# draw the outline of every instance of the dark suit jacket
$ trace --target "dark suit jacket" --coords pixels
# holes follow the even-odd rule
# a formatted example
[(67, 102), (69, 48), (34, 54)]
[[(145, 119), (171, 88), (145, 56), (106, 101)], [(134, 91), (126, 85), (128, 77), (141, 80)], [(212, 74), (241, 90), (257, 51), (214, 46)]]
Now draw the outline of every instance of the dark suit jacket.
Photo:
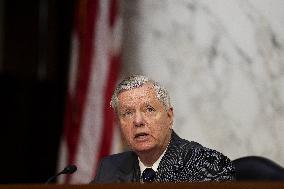
[[(180, 182), (203, 181), (225, 181), (234, 180), (234, 167), (229, 159), (219, 152), (206, 148), (195, 142), (190, 142), (181, 138), (174, 132), (172, 132), (171, 140), (166, 152), (159, 165), (155, 180), (157, 182)], [(131, 151), (113, 155), (107, 157), (102, 160), (99, 167), (95, 178), (94, 183), (106, 183), (129, 182), (140, 182), (140, 170), (137, 155)]]

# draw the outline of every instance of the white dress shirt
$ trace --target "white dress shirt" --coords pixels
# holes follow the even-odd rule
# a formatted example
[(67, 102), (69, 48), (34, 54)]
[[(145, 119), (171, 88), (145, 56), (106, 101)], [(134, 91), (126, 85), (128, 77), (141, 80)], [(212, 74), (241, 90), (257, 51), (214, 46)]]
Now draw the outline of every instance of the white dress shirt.
[(165, 150), (157, 160), (152, 166), (153, 167), (148, 167), (144, 165), (142, 161), (141, 161), (139, 157), (138, 156), (140, 170), (141, 172), (141, 177), (143, 172), (146, 168), (152, 168), (156, 173), (158, 168), (158, 167), (161, 160), (165, 153), (167, 149), (167, 147)]

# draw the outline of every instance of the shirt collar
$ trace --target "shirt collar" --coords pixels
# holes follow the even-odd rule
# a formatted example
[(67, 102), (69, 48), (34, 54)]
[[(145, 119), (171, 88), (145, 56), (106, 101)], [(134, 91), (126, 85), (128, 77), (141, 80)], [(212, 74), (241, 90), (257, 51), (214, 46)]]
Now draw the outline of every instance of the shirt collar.
[(158, 158), (156, 162), (153, 162), (155, 163), (151, 166), (153, 167), (148, 167), (144, 165), (142, 161), (141, 161), (139, 157), (138, 156), (139, 165), (141, 173), (142, 176), (143, 171), (147, 168), (151, 168), (156, 172), (157, 172), (159, 164), (167, 149), (168, 148), (166, 148), (159, 158)]

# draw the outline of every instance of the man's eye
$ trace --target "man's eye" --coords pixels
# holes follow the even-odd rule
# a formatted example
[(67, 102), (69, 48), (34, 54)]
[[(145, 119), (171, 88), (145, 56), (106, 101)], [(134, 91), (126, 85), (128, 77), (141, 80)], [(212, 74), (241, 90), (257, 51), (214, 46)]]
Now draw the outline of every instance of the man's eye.
[(132, 114), (132, 112), (130, 111), (126, 111), (122, 114), (125, 116), (133, 115)]
[(148, 113), (149, 112), (154, 112), (155, 110), (153, 107), (149, 106), (147, 108)]
[(124, 114), (129, 115), (133, 113), (130, 111), (128, 111)]

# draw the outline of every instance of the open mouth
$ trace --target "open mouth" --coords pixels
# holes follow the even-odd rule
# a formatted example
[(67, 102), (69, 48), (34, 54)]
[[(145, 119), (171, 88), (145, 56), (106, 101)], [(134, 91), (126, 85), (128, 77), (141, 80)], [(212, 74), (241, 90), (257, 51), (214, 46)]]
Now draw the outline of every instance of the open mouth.
[(135, 137), (133, 138), (143, 138), (148, 136), (150, 134), (144, 133), (139, 133), (135, 134)]

